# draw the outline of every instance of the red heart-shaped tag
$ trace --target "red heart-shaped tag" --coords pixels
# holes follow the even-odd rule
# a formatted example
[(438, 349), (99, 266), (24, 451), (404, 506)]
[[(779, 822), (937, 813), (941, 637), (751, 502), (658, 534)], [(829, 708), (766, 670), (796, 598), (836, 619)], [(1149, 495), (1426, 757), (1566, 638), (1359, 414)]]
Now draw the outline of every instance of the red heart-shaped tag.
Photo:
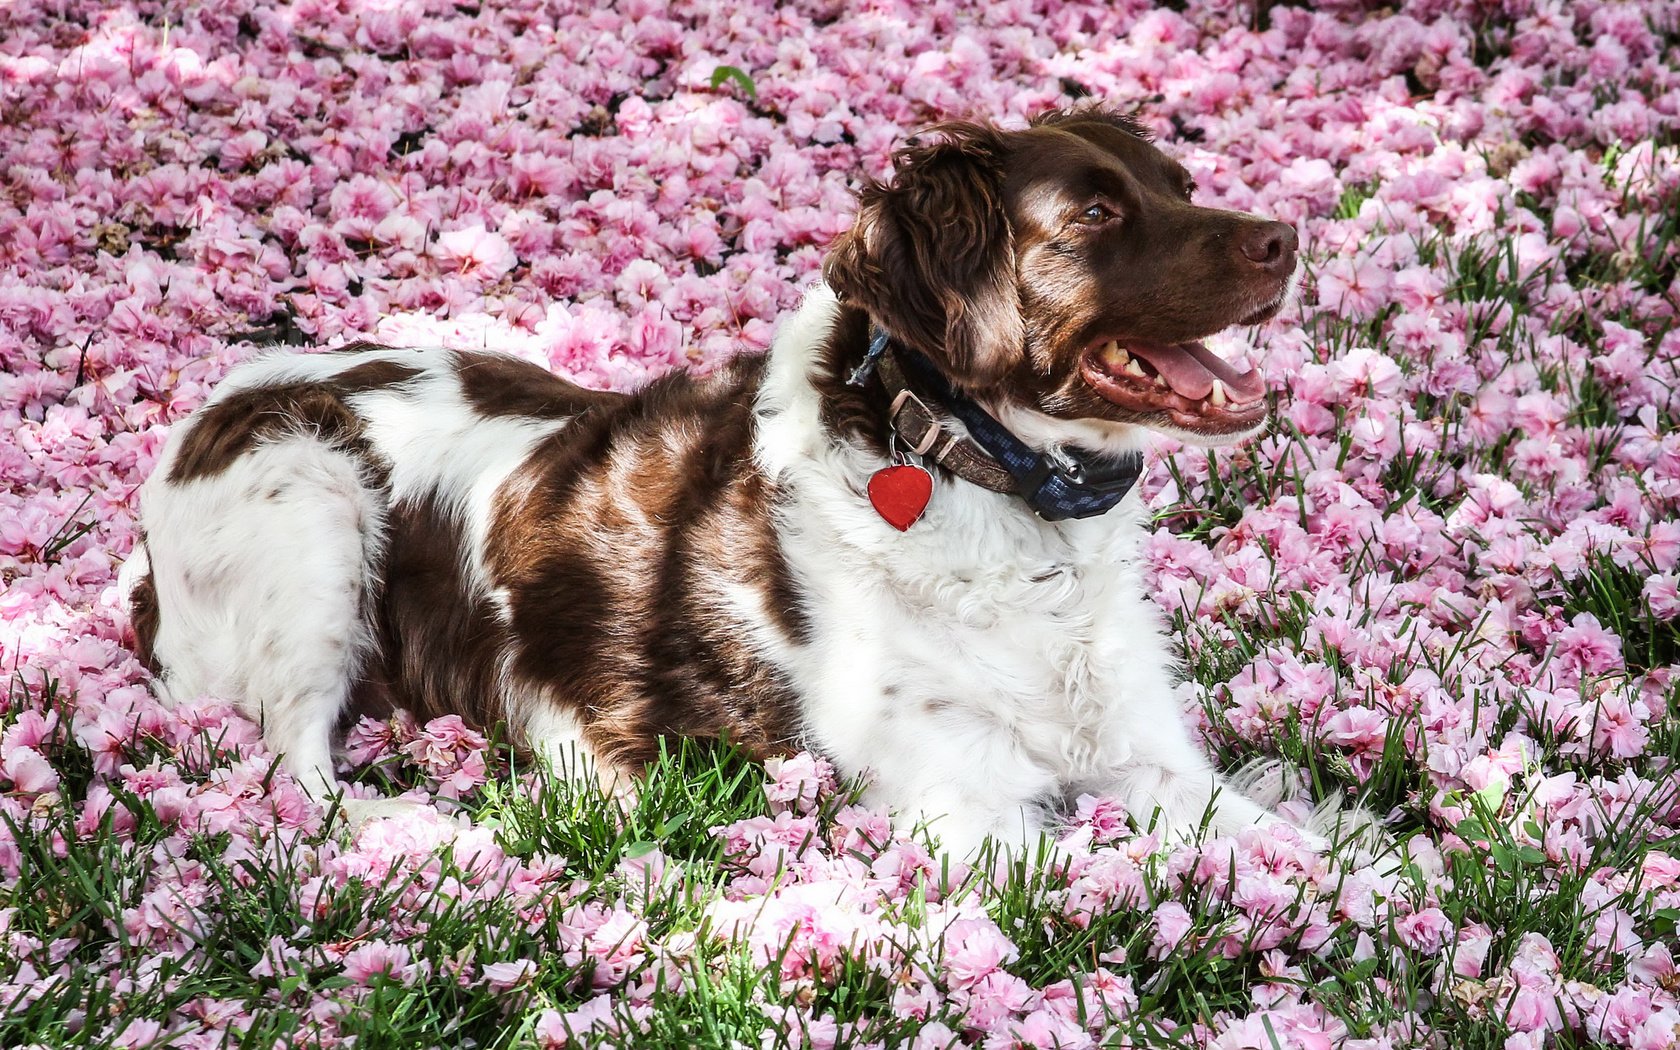
[(932, 478), (928, 471), (918, 466), (910, 465), (896, 465), (876, 471), (869, 480), (867, 489), (870, 502), (885, 521), (901, 532), (909, 529), (923, 514), (931, 498)]

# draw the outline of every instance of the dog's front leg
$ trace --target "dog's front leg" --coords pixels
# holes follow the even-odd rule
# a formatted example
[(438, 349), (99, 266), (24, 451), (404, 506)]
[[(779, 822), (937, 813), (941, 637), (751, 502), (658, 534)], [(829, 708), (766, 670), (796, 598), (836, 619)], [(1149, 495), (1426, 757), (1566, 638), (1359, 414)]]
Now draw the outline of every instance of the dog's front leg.
[(948, 709), (935, 701), (919, 708), (936, 716), (931, 718), (893, 717), (894, 729), (875, 733), (855, 751), (873, 774), (866, 800), (892, 808), (902, 824), (924, 823), (948, 854), (957, 858), (974, 858), (988, 837), (1010, 849), (1031, 852), (1049, 822), (1047, 805), (1058, 784), (1052, 771), (1026, 756), (1006, 726)]
[(1206, 822), (1209, 832), (1226, 835), (1248, 826), (1284, 821), (1229, 783), (1218, 773), (1172, 707), (1150, 719), (1145, 711), (1110, 726), (1110, 753), (1125, 756), (1094, 789), (1093, 793), (1119, 797), (1141, 830), (1152, 824), (1169, 840), (1192, 840)]

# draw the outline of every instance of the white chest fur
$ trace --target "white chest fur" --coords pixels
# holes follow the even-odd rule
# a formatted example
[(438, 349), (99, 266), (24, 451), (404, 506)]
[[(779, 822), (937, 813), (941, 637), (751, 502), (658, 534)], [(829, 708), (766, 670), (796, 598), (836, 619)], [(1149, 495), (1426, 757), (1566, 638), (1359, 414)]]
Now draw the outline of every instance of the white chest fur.
[(1149, 738), (1164, 732), (1178, 744), (1188, 743), (1172, 693), (1171, 660), (1156, 608), (1145, 596), (1136, 559), (1143, 533), (1137, 496), (1101, 518), (1047, 525), (1016, 500), (954, 479), (938, 482), (925, 517), (905, 534), (890, 528), (860, 496), (867, 476), (881, 465), (864, 452), (832, 441), (821, 429), (815, 393), (803, 371), (804, 348), (820, 338), (835, 306), (819, 288), (779, 338), (760, 403), (760, 461), (776, 480), (785, 502), (778, 529), (790, 565), (810, 594), (811, 642), (801, 651), (780, 654), (804, 706), (807, 737), (849, 772), (874, 771), (873, 800), (918, 814), (947, 814), (937, 828), (949, 843), (995, 833), (1017, 838), (1042, 826), (1047, 804), (1081, 791), (1124, 793), (1139, 761), (1154, 768)]

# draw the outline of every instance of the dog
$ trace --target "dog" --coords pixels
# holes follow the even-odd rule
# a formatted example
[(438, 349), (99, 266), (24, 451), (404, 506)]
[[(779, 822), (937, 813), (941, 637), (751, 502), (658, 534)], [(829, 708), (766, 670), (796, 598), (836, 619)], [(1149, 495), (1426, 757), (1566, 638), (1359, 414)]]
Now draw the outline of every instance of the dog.
[(886, 182), (865, 181), (854, 226), (831, 246), (822, 277), (762, 355), (741, 357), (706, 376), (673, 373), (630, 395), (583, 389), (528, 363), (491, 353), (356, 346), (313, 354), (265, 356), (233, 369), (204, 406), (173, 432), (142, 492), (142, 539), (122, 572), (138, 650), (166, 695), (216, 694), (238, 702), (309, 791), (335, 793), (333, 734), (347, 712), (375, 704), (508, 726), (518, 743), (566, 768), (622, 785), (656, 755), (660, 736), (725, 737), (757, 757), (812, 748), (847, 775), (869, 772), (866, 800), (928, 825), (950, 852), (974, 853), (988, 837), (1029, 842), (1079, 793), (1113, 796), (1175, 835), (1281, 820), (1222, 780), (1189, 733), (1174, 695), (1175, 660), (1138, 562), (1147, 518), (1135, 486), (1151, 431), (1214, 447), (1263, 430), (1268, 409), (1261, 375), (1216, 358), (1200, 340), (1273, 317), (1292, 292), (1299, 244), (1290, 225), (1193, 203), (1194, 180), (1129, 116), (1090, 106), (1053, 111), (1014, 131), (983, 123), (943, 123), (900, 148)]

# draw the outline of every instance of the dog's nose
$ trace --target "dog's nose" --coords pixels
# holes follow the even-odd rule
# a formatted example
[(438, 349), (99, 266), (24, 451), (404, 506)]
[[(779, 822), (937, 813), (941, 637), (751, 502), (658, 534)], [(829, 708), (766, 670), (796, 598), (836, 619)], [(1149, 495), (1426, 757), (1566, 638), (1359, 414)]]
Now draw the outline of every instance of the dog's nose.
[(1293, 268), (1298, 247), (1298, 239), (1295, 229), (1287, 224), (1273, 221), (1259, 224), (1248, 229), (1240, 240), (1240, 249), (1245, 257), (1260, 268), (1272, 272), (1286, 273)]

